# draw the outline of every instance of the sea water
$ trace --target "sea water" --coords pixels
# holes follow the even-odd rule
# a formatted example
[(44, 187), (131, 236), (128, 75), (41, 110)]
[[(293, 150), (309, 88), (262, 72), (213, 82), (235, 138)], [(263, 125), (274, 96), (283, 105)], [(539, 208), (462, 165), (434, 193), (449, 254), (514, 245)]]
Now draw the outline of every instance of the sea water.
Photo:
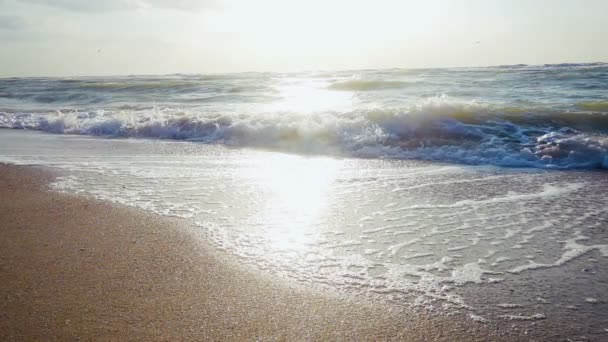
[(119, 137), (155, 138), (216, 143), (240, 147), (256, 147), (298, 153), (372, 158), (421, 159), (470, 164), (559, 168), (606, 168), (606, 152), (608, 64), (597, 63), (536, 66), (519, 65), (484, 68), (346, 71), (295, 73), (291, 74), (253, 73), (221, 75), (191, 75), (55, 78), (17, 78), (0, 80), (0, 127), (25, 128), (61, 133)]
[(0, 79), (0, 125), (20, 130), (0, 130), (0, 161), (30, 165), (47, 165), (67, 171), (50, 186), (57, 191), (80, 193), (165, 215), (186, 218), (200, 233), (200, 237), (254, 267), (291, 279), (446, 312), (464, 312), (477, 322), (505, 322), (560, 326), (565, 319), (576, 323), (565, 333), (601, 337), (607, 327), (606, 300), (608, 242), (606, 206), (608, 129), (608, 66), (603, 64), (519, 66), (461, 69), (346, 71), (281, 74), (187, 75), (57, 79)]

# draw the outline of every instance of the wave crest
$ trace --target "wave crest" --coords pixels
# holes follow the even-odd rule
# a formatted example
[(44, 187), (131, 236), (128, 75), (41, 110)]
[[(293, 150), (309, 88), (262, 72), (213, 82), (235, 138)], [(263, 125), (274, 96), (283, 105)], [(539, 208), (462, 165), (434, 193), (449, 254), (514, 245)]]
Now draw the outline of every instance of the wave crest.
[(596, 101), (592, 102), (581, 102), (576, 105), (583, 110), (589, 111), (604, 112), (608, 112), (608, 101)]
[(452, 101), (445, 98), (433, 98), (411, 107), (396, 109), (369, 109), (343, 113), (331, 112), (289, 115), (284, 113), (230, 114), (190, 113), (174, 110), (151, 111), (24, 113), (0, 113), (0, 127), (36, 129), (54, 133), (81, 134), (103, 136), (152, 138), (196, 141), (246, 147), (259, 147), (299, 153), (326, 154), (371, 158), (410, 158), (470, 164), (486, 164), (506, 166), (553, 168), (608, 168), (608, 114), (595, 112), (559, 112), (535, 109), (519, 110), (495, 108), (474, 103)]

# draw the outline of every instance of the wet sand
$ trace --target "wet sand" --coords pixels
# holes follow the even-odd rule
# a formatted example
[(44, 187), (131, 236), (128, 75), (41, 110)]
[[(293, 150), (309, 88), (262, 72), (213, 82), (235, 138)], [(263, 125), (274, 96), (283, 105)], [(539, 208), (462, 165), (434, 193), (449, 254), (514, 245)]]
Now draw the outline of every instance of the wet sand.
[(480, 341), (508, 339), (506, 335), (496, 333), (492, 327), (451, 316), (423, 313), (407, 306), (371, 302), (364, 298), (354, 298), (325, 289), (280, 280), (243, 266), (192, 236), (182, 220), (174, 220), (103, 202), (46, 191), (46, 184), (54, 177), (48, 170), (0, 165), (0, 303), (0, 340), (344, 340)]

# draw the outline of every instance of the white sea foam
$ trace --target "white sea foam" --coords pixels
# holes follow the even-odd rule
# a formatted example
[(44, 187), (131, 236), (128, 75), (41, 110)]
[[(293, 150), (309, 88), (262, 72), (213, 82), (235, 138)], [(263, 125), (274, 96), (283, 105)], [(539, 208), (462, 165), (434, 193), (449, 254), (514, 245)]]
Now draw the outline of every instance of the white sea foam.
[(503, 303), (495, 305), (500, 308), (509, 309), (518, 308), (522, 308), (522, 305), (518, 304)]
[(509, 320), (520, 321), (531, 321), (542, 320), (547, 319), (545, 315), (541, 313), (537, 314), (531, 315), (528, 316), (524, 315), (503, 315), (499, 317), (504, 318)]
[[(170, 139), (226, 144), (232, 146), (267, 148), (299, 153), (328, 154), (369, 158), (419, 159), (474, 164), (484, 164), (523, 167), (560, 168), (606, 168), (608, 164), (608, 139), (599, 133), (578, 131), (567, 127), (552, 128), (563, 120), (564, 114), (555, 115), (559, 120), (554, 122), (551, 114), (542, 114), (538, 117), (506, 116), (493, 107), (438, 96), (401, 108), (359, 108), (346, 111), (328, 111), (308, 113), (287, 113), (279, 111), (223, 112), (165, 108), (145, 111), (118, 111), (114, 110), (37, 112), (0, 112), (0, 127), (36, 129), (54, 133), (79, 134), (101, 136)], [(606, 114), (589, 117), (581, 114), (577, 122), (573, 112), (571, 122), (604, 123)]]
[(481, 323), (488, 323), (489, 321), (489, 320), (481, 316), (472, 314), (469, 314), (469, 316), (473, 321)]

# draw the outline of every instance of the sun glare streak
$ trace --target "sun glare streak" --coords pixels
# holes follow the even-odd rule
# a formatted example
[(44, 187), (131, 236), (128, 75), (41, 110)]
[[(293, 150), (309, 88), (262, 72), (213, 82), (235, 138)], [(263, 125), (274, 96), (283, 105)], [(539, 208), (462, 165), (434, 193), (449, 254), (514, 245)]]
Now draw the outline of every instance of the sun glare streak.
[(278, 111), (286, 111), (298, 113), (307, 113), (334, 110), (342, 110), (352, 107), (353, 101), (352, 93), (327, 90), (327, 85), (312, 81), (299, 81), (281, 85), (279, 89), (281, 100), (271, 104), (269, 110)]
[(256, 166), (248, 170), (244, 176), (256, 181), (259, 186), (259, 193), (263, 198), (264, 205), (257, 220), (264, 227), (266, 238), (271, 248), (283, 251), (298, 253), (305, 251), (307, 245), (311, 244), (315, 234), (318, 233), (317, 223), (329, 206), (331, 201), (330, 189), (341, 166), (341, 161), (328, 158), (309, 158), (286, 155), (274, 155), (262, 157), (254, 162)]

